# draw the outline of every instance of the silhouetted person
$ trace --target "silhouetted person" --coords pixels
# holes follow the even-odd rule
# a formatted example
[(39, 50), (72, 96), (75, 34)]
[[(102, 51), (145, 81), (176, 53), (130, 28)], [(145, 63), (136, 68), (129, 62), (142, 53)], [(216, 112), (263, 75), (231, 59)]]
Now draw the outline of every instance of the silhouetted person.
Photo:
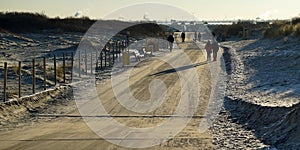
[(198, 41), (201, 41), (201, 32), (199, 32), (198, 35)]
[(181, 34), (182, 42), (186, 41), (185, 40), (185, 32), (182, 32)]
[(211, 44), (210, 40), (208, 40), (205, 46), (205, 47), (207, 54), (207, 61), (210, 61), (211, 59), (212, 48), (212, 44)]
[(213, 38), (215, 38), (216, 34), (215, 32), (210, 33), (212, 34)]
[(215, 33), (213, 31), (212, 36), (213, 34), (212, 43), (213, 57), (213, 61), (216, 61), (217, 57), (218, 49), (219, 51), (219, 46), (218, 42), (217, 42), (215, 37)]
[(169, 48), (171, 53), (172, 51), (174, 40), (174, 38), (172, 34), (170, 34), (167, 39), (169, 43)]

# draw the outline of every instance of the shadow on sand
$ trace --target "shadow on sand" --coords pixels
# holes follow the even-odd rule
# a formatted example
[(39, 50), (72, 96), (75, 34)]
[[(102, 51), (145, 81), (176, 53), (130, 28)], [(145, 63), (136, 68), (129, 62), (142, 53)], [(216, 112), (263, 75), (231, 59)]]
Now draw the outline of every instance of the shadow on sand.
[(166, 70), (159, 72), (149, 75), (150, 76), (159, 76), (172, 73), (185, 70), (197, 67), (203, 65), (207, 64), (208, 63), (206, 60), (205, 62), (195, 63), (197, 64), (188, 65), (176, 68)]

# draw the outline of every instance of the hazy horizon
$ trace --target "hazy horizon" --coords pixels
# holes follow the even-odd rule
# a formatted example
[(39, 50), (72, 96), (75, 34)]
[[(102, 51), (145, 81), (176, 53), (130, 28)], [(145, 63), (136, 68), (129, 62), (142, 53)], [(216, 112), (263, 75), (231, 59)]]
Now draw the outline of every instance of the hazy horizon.
[[(250, 20), (254, 20), (259, 17), (263, 20), (280, 19), (290, 19), (299, 15), (300, 11), (298, 7), (300, 5), (300, 1), (292, 0), (285, 1), (277, 0), (272, 1), (268, 0), (263, 1), (259, 0), (248, 1), (244, 0), (227, 0), (229, 1), (216, 0), (212, 1), (208, 0), (190, 0), (186, 1), (178, 0), (154, 0), (150, 1), (142, 0), (126, 0), (118, 1), (114, 0), (110, 1), (98, 0), (82, 1), (84, 0), (72, 1), (67, 1), (49, 0), (45, 1), (35, 0), (20, 1), (14, 0), (1, 0), (0, 11), (3, 12), (10, 12), (14, 11), (21, 12), (35, 12), (44, 14), (52, 18), (57, 17), (65, 18), (66, 17), (77, 17), (86, 16), (92, 19), (103, 19), (107, 18), (120, 20), (142, 20), (146, 17), (150, 20), (159, 20), (161, 21), (174, 19), (179, 20), (236, 20), (241, 19)], [(168, 10), (160, 9), (154, 13), (152, 8), (150, 2), (170, 5), (174, 7), (180, 8), (184, 11), (190, 14), (188, 18), (179, 12), (174, 12), (170, 15), (168, 14)], [(132, 13), (130, 15), (124, 13), (120, 14), (116, 13), (121, 9), (125, 9), (133, 5), (143, 3), (148, 3), (150, 4), (148, 8), (143, 7), (127, 11)], [(194, 18), (189, 18), (190, 16), (194, 16)], [(173, 17), (177, 15), (177, 19)]]

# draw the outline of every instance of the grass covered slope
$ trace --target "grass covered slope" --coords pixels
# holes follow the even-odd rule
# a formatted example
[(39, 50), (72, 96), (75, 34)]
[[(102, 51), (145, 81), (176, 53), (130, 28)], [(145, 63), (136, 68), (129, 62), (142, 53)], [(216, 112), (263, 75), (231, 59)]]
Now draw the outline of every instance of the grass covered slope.
[(19, 33), (38, 32), (40, 32), (44, 30), (61, 31), (74, 32), (84, 32), (97, 20), (92, 20), (87, 17), (77, 18), (66, 18), (62, 19), (58, 18), (49, 18), (45, 15), (36, 13), (14, 12), (8, 12), (6, 13), (0, 12), (0, 32), (1, 30)]
[(290, 35), (299, 37), (300, 35), (300, 18), (298, 17), (293, 19), (291, 20), (293, 21), (276, 21), (272, 24), (270, 25), (268, 29), (265, 30), (264, 35), (265, 38), (277, 38), (285, 36), (290, 36)]

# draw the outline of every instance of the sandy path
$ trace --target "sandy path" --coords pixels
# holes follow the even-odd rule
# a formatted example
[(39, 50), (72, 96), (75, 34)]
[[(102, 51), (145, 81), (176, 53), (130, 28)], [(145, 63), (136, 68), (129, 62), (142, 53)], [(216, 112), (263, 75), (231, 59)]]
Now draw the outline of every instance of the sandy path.
[[(141, 101), (147, 101), (150, 97), (150, 93), (148, 89), (149, 84), (155, 79), (159, 79), (165, 83), (167, 90), (164, 102), (153, 112), (142, 114), (133, 112), (120, 105), (113, 94), (110, 81), (108, 81), (104, 84), (100, 84), (97, 90), (102, 103), (107, 112), (117, 121), (127, 126), (140, 128), (153, 126), (153, 127), (167, 120), (166, 117), (171, 116), (178, 103), (180, 98), (179, 94), (181, 88), (179, 78), (177, 74), (170, 65), (158, 59), (152, 58), (138, 64), (130, 74), (129, 85), (133, 96)], [(79, 115), (77, 109), (65, 115), (70, 117), (61, 117), (52, 121), (24, 128), (0, 133), (0, 149), (86, 149), (126, 149), (126, 148), (114, 145), (104, 140), (90, 130)], [(208, 103), (211, 88), (209, 66), (204, 62), (205, 58), (200, 50), (192, 43), (187, 43), (179, 45), (190, 58), (194, 64), (197, 64), (195, 68), (199, 77), (200, 93), (198, 106), (196, 112), (189, 123), (182, 131), (169, 141), (157, 146), (148, 149), (212, 149), (212, 137), (209, 131), (205, 131), (199, 132), (199, 123), (205, 118), (204, 114)], [(180, 53), (178, 49), (167, 55), (171, 61), (180, 62), (177, 58)], [(184, 69), (190, 69), (188, 66)]]

